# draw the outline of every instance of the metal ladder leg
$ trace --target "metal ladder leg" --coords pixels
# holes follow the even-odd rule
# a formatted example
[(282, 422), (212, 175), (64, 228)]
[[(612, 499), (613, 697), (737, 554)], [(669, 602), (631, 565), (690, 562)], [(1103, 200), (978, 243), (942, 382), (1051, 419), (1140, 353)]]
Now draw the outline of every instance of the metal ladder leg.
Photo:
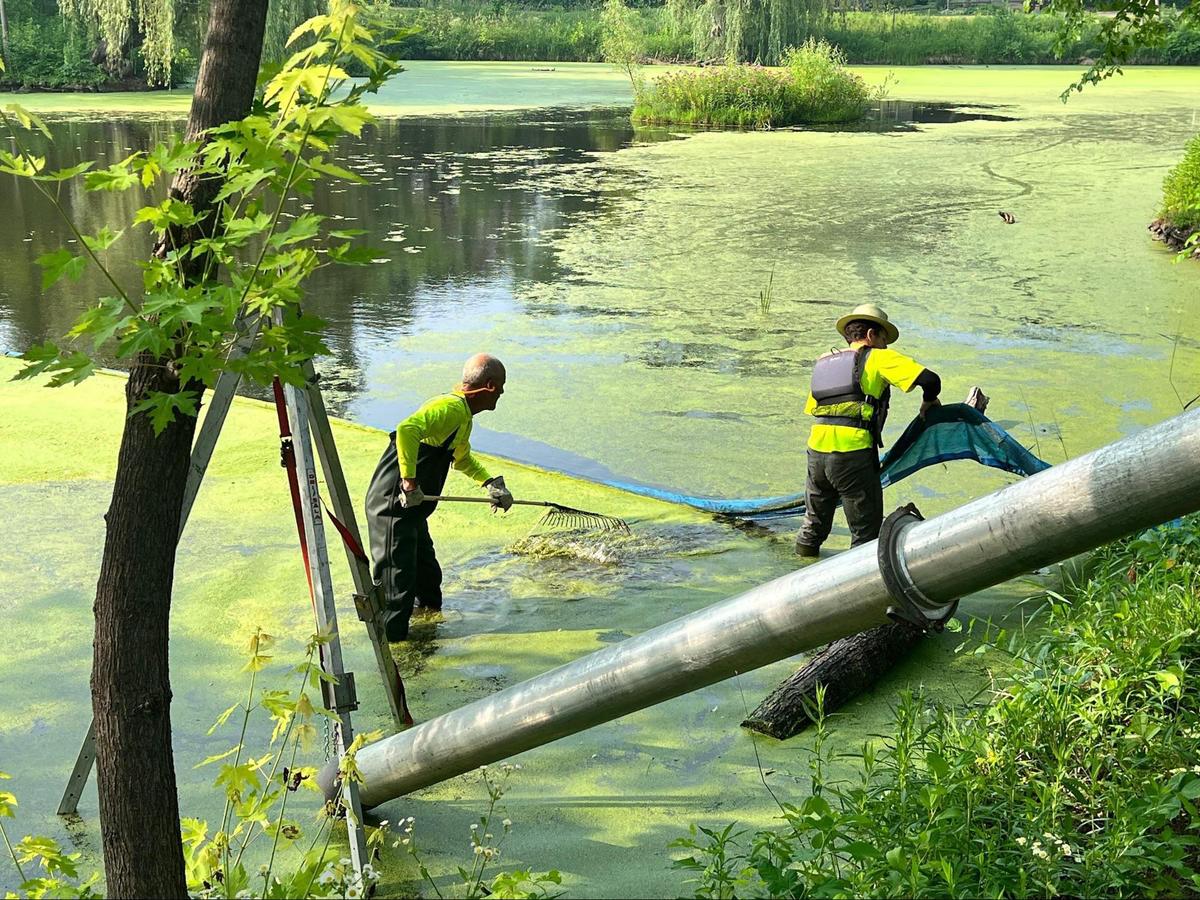
[[(285, 393), (292, 430), (306, 539), (309, 550), (309, 562), (317, 623), (320, 632), (331, 634), (332, 638), (320, 651), (322, 669), (338, 680), (323, 702), (337, 714), (335, 750), (340, 758), (354, 739), (350, 712), (357, 707), (352, 673), (345, 672), (337, 623), (337, 614), (309, 421), (307, 393), (287, 385)], [(361, 875), (362, 868), (368, 861), (358, 783), (346, 782), (342, 787), (352, 861), (355, 871)]]

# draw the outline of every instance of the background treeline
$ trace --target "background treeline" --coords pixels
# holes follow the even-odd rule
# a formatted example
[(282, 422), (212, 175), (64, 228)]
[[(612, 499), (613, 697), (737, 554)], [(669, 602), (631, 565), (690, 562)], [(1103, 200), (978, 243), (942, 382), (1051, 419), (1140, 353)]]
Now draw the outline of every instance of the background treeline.
[[(1099, 18), (1094, 18), (1070, 44), (1057, 53), (1058, 18), (1013, 9), (1011, 3), (946, 0), (933, 4), (893, 0), (629, 0), (645, 61), (714, 62), (729, 60), (777, 65), (788, 47), (800, 46), (806, 39), (824, 40), (841, 49), (850, 64), (1025, 64), (1074, 63), (1099, 55)], [(3, 51), (9, 71), (0, 77), (0, 88), (105, 89), (184, 83), (194, 76), (206, 6), (205, 0), (150, 0), (142, 5), (170, 16), (166, 47), (131, 17), (121, 46), (110, 49), (104, 37), (113, 33), (112, 15), (122, 5), (101, 0), (0, 0), (7, 26)], [(523, 4), (505, 0), (429, 0), (417, 6), (379, 2), (379, 10), (397, 26), (416, 26), (421, 30), (398, 45), (399, 54), (409, 59), (601, 61), (604, 30), (600, 0), (543, 0)], [(1139, 50), (1133, 62), (1145, 64), (1200, 64), (1200, 29), (1181, 24), (1174, 9), (1164, 3), (1165, 38), (1159, 46)], [(320, 0), (280, 0), (272, 2), (267, 57), (277, 56), (291, 26), (322, 5)]]
[[(788, 46), (798, 46), (810, 37), (842, 48), (850, 64), (1033, 64), (1072, 63), (1098, 55), (1098, 22), (1090, 25), (1059, 57), (1055, 51), (1058, 21), (1049, 15), (1016, 13), (1005, 7), (980, 6), (970, 15), (891, 11), (854, 11), (818, 16), (790, 34), (781, 28), (774, 48), (767, 38), (759, 47), (751, 37), (732, 47), (730, 20), (706, 4), (691, 9), (645, 6), (634, 8), (647, 60), (667, 62), (717, 62), (732, 56), (740, 61), (777, 64)], [(401, 44), (403, 57), (414, 59), (601, 61), (602, 26), (599, 6), (530, 7), (497, 3), (448, 2), (420, 7), (394, 7), (388, 12), (397, 24), (416, 26), (422, 30)], [(1135, 59), (1140, 64), (1200, 64), (1200, 29), (1178, 26), (1168, 11), (1170, 30), (1162, 47), (1140, 50)]]

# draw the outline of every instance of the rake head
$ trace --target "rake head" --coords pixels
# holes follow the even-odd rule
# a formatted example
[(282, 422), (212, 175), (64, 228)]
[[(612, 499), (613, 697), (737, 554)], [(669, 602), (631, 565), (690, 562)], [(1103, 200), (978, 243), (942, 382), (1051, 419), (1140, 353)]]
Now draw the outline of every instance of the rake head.
[(623, 519), (610, 516), (581, 510), (552, 503), (547, 511), (537, 523), (537, 527), (555, 528), (609, 532), (631, 533), (629, 526)]

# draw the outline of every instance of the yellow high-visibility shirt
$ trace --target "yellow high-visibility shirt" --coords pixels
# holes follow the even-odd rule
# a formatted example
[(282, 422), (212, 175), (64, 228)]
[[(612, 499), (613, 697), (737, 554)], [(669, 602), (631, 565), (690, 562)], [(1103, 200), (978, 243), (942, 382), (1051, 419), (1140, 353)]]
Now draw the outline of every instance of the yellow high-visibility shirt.
[[(926, 367), (892, 349), (872, 349), (867, 357), (860, 380), (861, 387), (868, 396), (881, 398), (885, 385), (889, 384), (905, 392), (911, 391), (917, 377)], [(850, 426), (826, 424), (819, 421), (812, 426), (808, 443), (808, 448), (821, 452), (849, 452), (874, 447), (871, 431)], [(821, 407), (819, 413), (826, 415), (855, 417), (861, 415), (869, 420), (875, 411), (869, 406), (853, 401)], [(818, 409), (816, 401), (810, 391), (804, 410), (806, 414), (814, 414)]]
[(485, 467), (471, 452), (469, 441), (473, 419), (464, 394), (460, 390), (431, 399), (397, 426), (397, 452), (402, 478), (416, 478), (419, 444), (423, 443), (437, 447), (442, 445), (453, 432), (455, 436), (451, 446), (455, 468), (480, 483), (491, 478)]

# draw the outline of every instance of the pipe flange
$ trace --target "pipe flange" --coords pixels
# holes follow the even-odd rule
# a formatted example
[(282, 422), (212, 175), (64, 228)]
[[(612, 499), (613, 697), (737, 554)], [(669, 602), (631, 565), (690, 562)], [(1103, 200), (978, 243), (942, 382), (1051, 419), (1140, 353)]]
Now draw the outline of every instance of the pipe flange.
[(910, 503), (897, 509), (883, 521), (877, 543), (877, 554), (879, 569), (885, 586), (894, 603), (886, 611), (889, 618), (915, 626), (924, 632), (941, 631), (957, 609), (958, 599), (942, 604), (932, 600), (916, 585), (909, 571), (902, 547), (904, 532), (924, 518), (914, 504)]

